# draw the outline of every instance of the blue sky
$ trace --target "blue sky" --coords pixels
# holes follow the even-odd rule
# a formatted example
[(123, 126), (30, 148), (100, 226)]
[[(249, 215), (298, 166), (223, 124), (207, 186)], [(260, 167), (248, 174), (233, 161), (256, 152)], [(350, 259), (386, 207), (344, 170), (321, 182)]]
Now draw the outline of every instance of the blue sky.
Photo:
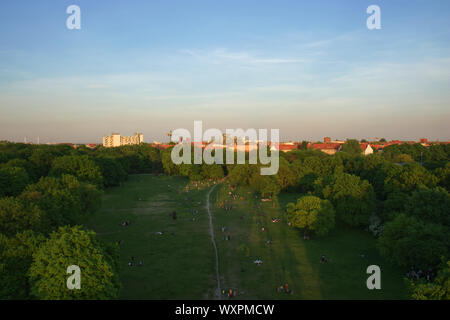
[[(136, 131), (144, 132), (144, 141), (163, 140), (168, 129), (192, 128), (194, 120), (203, 120), (205, 128), (279, 128), (282, 140), (317, 140), (325, 136), (336, 138), (367, 138), (378, 137), (406, 139), (428, 138), (450, 140), (450, 1), (373, 0), (369, 1), (231, 0), (125, 1), (49, 0), (29, 1), (18, 0), (0, 2), (0, 139), (22, 141), (25, 135), (31, 140), (39, 136), (41, 141), (100, 142), (102, 136), (115, 131), (127, 136)], [(81, 7), (81, 30), (67, 30), (66, 25), (66, 8), (73, 3)], [(366, 29), (366, 8), (372, 4), (380, 5), (382, 30)]]

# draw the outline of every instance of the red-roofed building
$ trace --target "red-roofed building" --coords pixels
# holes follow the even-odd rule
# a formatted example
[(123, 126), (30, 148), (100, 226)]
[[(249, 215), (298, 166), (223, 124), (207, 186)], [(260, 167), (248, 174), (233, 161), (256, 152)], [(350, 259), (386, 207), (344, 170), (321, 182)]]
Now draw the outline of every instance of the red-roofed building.
[(155, 142), (151, 145), (154, 147), (159, 149), (164, 150), (172, 146), (168, 143), (161, 143)]
[(341, 149), (341, 144), (337, 143), (321, 143), (319, 144), (312, 144), (311, 147), (315, 150), (319, 150), (325, 153), (332, 155), (334, 154)]
[(278, 149), (280, 150), (278, 151), (288, 152), (299, 149), (299, 144), (297, 143), (279, 143)]
[(384, 150), (383, 149), (384, 147), (388, 145), (386, 144), (371, 144), (372, 149), (374, 149), (378, 151)]
[(362, 154), (365, 155), (373, 154), (373, 149), (369, 143), (360, 143), (360, 146), (362, 150)]

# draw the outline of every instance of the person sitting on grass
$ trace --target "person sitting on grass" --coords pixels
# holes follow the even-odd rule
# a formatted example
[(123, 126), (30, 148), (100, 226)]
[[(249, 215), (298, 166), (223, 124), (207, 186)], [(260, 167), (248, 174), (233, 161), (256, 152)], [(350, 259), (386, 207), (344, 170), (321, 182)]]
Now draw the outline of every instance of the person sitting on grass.
[(285, 286), (284, 290), (285, 288), (284, 292), (288, 294), (291, 294), (292, 292), (289, 288), (289, 284), (285, 284)]
[(259, 266), (263, 263), (261, 259), (258, 259), (253, 262)]
[(325, 255), (323, 254), (320, 259), (321, 264), (322, 263), (326, 263), (327, 261), (327, 259)]

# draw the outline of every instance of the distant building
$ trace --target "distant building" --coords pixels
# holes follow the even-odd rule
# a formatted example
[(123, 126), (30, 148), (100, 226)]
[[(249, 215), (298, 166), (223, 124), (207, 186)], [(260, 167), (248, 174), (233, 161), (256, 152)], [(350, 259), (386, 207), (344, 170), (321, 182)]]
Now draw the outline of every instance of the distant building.
[(103, 146), (106, 147), (117, 147), (125, 145), (132, 145), (139, 144), (143, 143), (143, 134), (141, 133), (136, 133), (132, 136), (122, 136), (118, 133), (113, 133), (109, 136), (104, 136), (103, 139)]
[(311, 147), (315, 150), (319, 150), (327, 154), (332, 155), (339, 151), (341, 148), (341, 144), (337, 143), (318, 143), (316, 144), (312, 144)]
[(279, 143), (278, 150), (284, 152), (290, 152), (290, 151), (299, 149), (299, 145), (300, 146), (298, 143), (294, 143), (290, 142), (292, 143)]
[(362, 154), (366, 156), (366, 155), (373, 154), (374, 151), (370, 144), (366, 143), (361, 143), (360, 146), (362, 150)]
[(324, 143), (331, 143), (331, 138), (329, 137), (324, 137)]

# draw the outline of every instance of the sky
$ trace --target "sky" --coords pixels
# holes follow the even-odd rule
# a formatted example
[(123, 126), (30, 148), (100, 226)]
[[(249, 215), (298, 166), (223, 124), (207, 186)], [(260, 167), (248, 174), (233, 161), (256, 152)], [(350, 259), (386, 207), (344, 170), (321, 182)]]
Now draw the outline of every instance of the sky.
[[(47, 142), (101, 143), (102, 137), (116, 131), (125, 136), (142, 131), (145, 142), (167, 141), (166, 133), (177, 128), (193, 129), (193, 120), (202, 120), (204, 128), (232, 129), (236, 128), (279, 129), (281, 140), (320, 140), (327, 135), (334, 139), (357, 138), (377, 138), (415, 140), (424, 137), (434, 140), (450, 140), (450, 1), (424, 0), (328, 0), (304, 1), (294, 0), (66, 0), (0, 1), (0, 140), (20, 141)], [(377, 4), (381, 10), (381, 30), (369, 30), (366, 25), (368, 5)], [(81, 30), (68, 30), (66, 8), (75, 4), (81, 8)]]

